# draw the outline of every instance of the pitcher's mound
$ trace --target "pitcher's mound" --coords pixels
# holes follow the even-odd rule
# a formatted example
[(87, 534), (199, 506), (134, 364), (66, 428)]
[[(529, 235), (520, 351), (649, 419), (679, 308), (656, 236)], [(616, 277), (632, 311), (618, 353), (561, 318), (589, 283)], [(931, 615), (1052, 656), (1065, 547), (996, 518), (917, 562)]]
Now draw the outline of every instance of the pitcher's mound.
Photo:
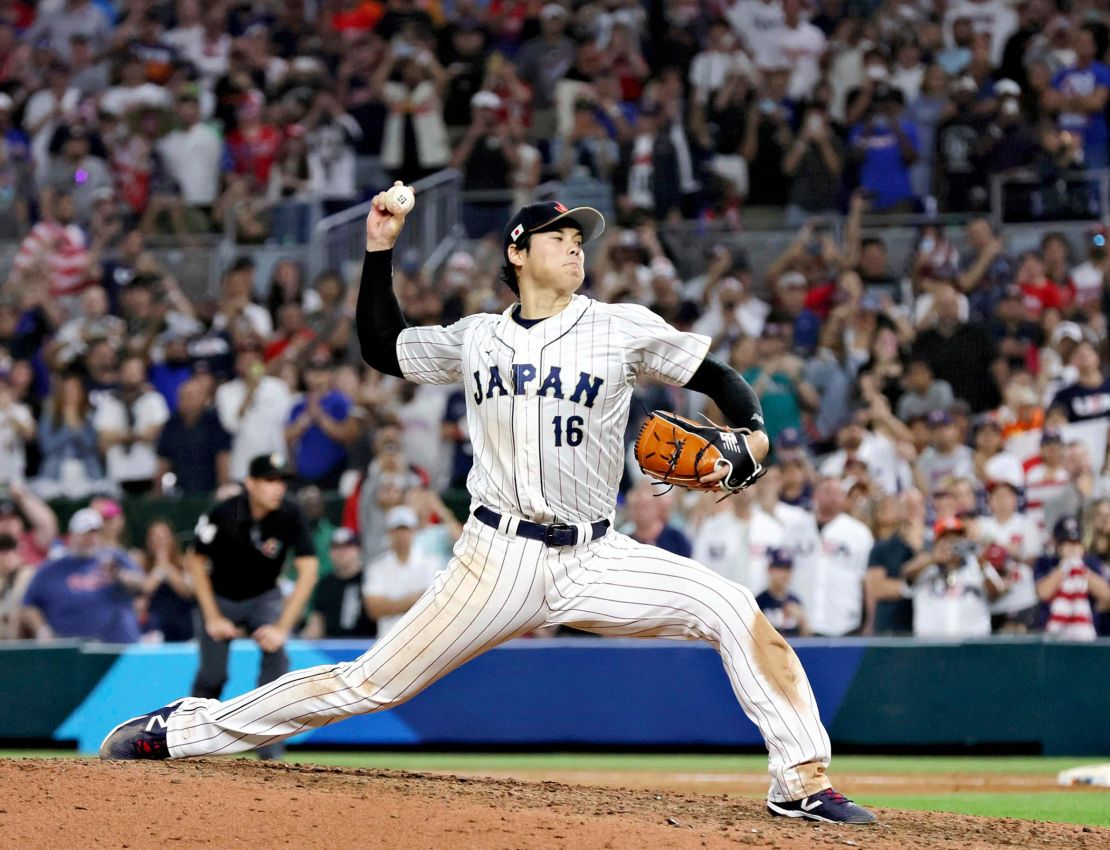
[(31, 848), (292, 848), (300, 850), (605, 850), (776, 848), (856, 847), (868, 850), (970, 850), (1007, 847), (1035, 850), (1098, 850), (1110, 846), (1110, 830), (1013, 820), (998, 820), (943, 814), (879, 810), (879, 825), (849, 828), (769, 818), (760, 801), (721, 795), (681, 794), (532, 782), (263, 763), (246, 760), (203, 760), (107, 763), (80, 759), (34, 760), (0, 760), (0, 833), (4, 847)]

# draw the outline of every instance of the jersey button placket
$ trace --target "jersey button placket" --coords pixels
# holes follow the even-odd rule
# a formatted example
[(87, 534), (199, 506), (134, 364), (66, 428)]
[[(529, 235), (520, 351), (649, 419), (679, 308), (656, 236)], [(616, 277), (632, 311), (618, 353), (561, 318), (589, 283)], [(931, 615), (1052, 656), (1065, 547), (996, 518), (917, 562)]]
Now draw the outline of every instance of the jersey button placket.
[[(539, 413), (542, 401), (537, 394), (539, 374), (523, 385), (523, 394), (516, 396), (516, 409), (514, 415), (514, 432), (517, 436), (516, 453), (516, 467), (520, 476), (520, 492), (524, 500), (523, 506), (531, 518), (540, 521), (548, 521), (550, 514), (543, 496), (541, 484), (542, 443), (543, 437)], [(534, 343), (529, 337), (528, 344), (520, 348), (517, 353), (518, 363), (533, 364), (538, 368), (542, 351), (542, 339)]]

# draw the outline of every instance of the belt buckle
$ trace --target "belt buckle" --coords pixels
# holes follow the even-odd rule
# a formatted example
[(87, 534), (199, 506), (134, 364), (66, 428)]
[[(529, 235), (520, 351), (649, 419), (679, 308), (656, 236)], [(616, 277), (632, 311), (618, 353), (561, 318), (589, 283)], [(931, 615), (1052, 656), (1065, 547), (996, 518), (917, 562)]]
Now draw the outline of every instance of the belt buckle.
[(545, 527), (543, 542), (550, 547), (557, 547), (575, 545), (577, 536), (576, 528), (570, 525), (563, 523), (556, 523)]

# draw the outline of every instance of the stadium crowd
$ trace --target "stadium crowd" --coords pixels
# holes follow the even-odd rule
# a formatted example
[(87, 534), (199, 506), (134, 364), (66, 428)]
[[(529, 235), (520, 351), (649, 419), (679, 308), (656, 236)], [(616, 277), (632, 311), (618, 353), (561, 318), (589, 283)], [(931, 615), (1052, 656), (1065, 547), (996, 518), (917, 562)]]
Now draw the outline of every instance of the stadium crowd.
[[(587, 290), (595, 298), (641, 302), (680, 328), (702, 333), (761, 395), (776, 464), (756, 488), (724, 501), (653, 491), (629, 462), (618, 524), (635, 537), (693, 557), (750, 587), (785, 634), (975, 635), (1035, 631), (1081, 640), (1110, 632), (1110, 378), (1106, 371), (1109, 249), (1092, 180), (1065, 181), (1069, 171), (1110, 167), (1108, 19), (1100, 4), (989, 0), (583, 2), (367, 0), (363, 2), (0, 2), (0, 237), (20, 243), (0, 303), (0, 637), (183, 640), (193, 635), (191, 591), (179, 551), (190, 530), (152, 522), (143, 540), (124, 540), (123, 506), (139, 499), (229, 495), (256, 455), (287, 453), (297, 472), (292, 487), (312, 525), (323, 576), (303, 632), (308, 637), (373, 634), (447, 561), (459, 524), (440, 496), (463, 489), (471, 462), (462, 389), (405, 385), (362, 366), (352, 323), (357, 284), (332, 271), (308, 281), (303, 264), (285, 259), (262, 280), (249, 254), (233, 262), (208, 294), (191, 298), (149, 246), (158, 233), (185, 240), (233, 222), (242, 241), (303, 239), (305, 201), (338, 210), (382, 187), (358, 185), (358, 158), (375, 156), (389, 176), (411, 182), (449, 166), (462, 172), (470, 244), (433, 272), (402, 262), (395, 283), (409, 322), (428, 325), (509, 306), (513, 295), (496, 281), (501, 224), (544, 180), (560, 180), (564, 203), (592, 202), (609, 212), (610, 228), (590, 253)], [(797, 238), (766, 268), (713, 239), (696, 275), (681, 275), (661, 231), (676, 218), (735, 228), (756, 208), (782, 209)], [(992, 174), (1032, 173), (1011, 203), (1033, 219), (1092, 218), (1082, 250), (1050, 229), (1035, 249), (1015, 254), (985, 214)], [(922, 225), (909, 266), (896, 266), (867, 216), (903, 212), (967, 214), (961, 234), (935, 221)], [(645, 382), (627, 429), (630, 443), (645, 408), (714, 415), (701, 396)], [(59, 528), (52, 500), (90, 502)], [(346, 499), (338, 528), (324, 513), (324, 493)]]

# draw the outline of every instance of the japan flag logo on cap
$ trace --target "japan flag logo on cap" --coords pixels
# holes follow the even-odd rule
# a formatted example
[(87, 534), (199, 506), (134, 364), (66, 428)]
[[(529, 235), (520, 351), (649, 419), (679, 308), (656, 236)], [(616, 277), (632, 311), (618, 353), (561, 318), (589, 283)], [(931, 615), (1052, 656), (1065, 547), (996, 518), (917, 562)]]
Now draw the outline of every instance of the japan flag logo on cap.
[(565, 205), (559, 202), (555, 202), (554, 206), (556, 210), (560, 213), (567, 213), (568, 209)]
[(511, 232), (511, 238), (514, 242), (524, 231), (524, 227), (522, 224), (518, 224)]

